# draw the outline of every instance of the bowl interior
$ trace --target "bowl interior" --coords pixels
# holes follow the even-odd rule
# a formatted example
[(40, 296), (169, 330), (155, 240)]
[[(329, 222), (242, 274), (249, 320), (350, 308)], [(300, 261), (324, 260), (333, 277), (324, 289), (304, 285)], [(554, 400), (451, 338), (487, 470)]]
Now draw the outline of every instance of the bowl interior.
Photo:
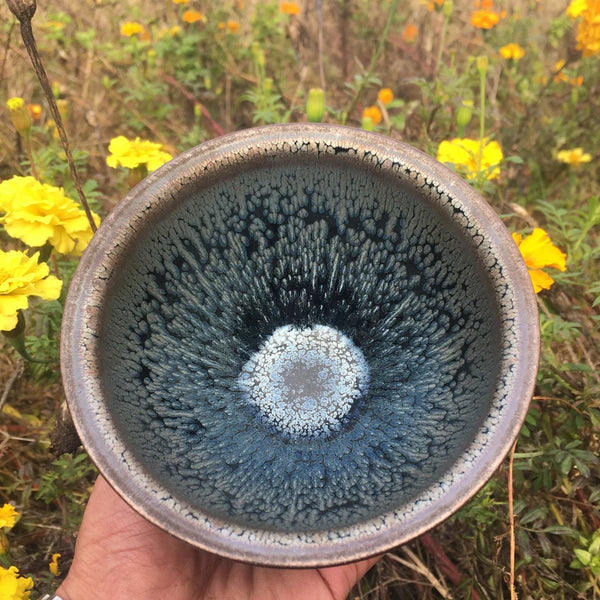
[(286, 151), (264, 164), (255, 161), (169, 192), (168, 206), (130, 235), (127, 250), (113, 269), (100, 316), (99, 378), (105, 403), (119, 438), (162, 491), (204, 515), (244, 529), (301, 534), (352, 527), (403, 506), (436, 483), (474, 441), (490, 411), (501, 376), (503, 334), (495, 283), (471, 233), (458, 216), (430, 201), (431, 192), (344, 157), (302, 157)]

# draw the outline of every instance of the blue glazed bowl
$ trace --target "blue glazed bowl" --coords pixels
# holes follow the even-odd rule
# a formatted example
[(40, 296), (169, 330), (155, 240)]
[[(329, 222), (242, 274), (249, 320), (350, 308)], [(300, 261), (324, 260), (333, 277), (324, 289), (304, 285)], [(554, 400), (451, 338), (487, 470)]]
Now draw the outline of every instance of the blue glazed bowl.
[(223, 136), (180, 155), (136, 186), (106, 219), (83, 256), (70, 289), (63, 323), (62, 368), (68, 403), (84, 447), (117, 492), (147, 519), (187, 542), (225, 556), (264, 565), (308, 567), (343, 563), (379, 553), (413, 538), (448, 517), (485, 483), (509, 451), (524, 419), (536, 375), (539, 339), (537, 309), (528, 273), (508, 232), (488, 204), (453, 172), (421, 152), (387, 137), (339, 126), (301, 124), (266, 127)]

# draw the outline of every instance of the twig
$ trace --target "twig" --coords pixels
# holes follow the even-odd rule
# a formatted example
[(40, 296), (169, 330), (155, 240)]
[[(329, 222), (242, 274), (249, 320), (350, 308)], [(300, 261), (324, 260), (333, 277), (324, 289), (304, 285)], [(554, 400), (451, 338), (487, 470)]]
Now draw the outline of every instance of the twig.
[(387, 555), (391, 559), (425, 577), (431, 586), (435, 588), (438, 593), (446, 600), (452, 600), (452, 595), (448, 589), (424, 564), (410, 549), (404, 547), (402, 550), (410, 560), (403, 559), (391, 553)]
[(514, 457), (517, 441), (514, 442), (510, 453), (508, 475), (508, 501), (509, 523), (509, 552), (510, 556), (509, 579), (509, 588), (511, 600), (518, 600), (515, 587), (515, 553), (516, 549), (515, 536), (515, 528), (513, 484), (513, 473)]
[[(428, 532), (420, 536), (419, 540), (423, 545), (427, 551), (432, 557), (442, 573), (455, 585), (459, 585), (463, 580), (463, 576), (459, 570), (450, 559), (432, 534)], [(473, 589), (471, 592), (471, 600), (481, 600), (477, 591)]]
[(324, 72), (323, 59), (323, 23), (322, 4), (322, 0), (317, 0), (316, 5), (317, 10), (318, 32), (318, 58), (320, 81), (321, 87), (326, 93), (326, 84)]
[(0, 413), (2, 410), (3, 406), (7, 399), (11, 389), (15, 382), (18, 378), (23, 372), (24, 368), (24, 364), (22, 360), (20, 360), (17, 367), (10, 377), (6, 383), (1, 397), (0, 398)]
[(202, 116), (206, 119), (216, 135), (219, 136), (224, 135), (224, 131), (218, 123), (213, 118), (210, 113), (203, 104), (198, 101), (187, 89), (173, 77), (165, 73), (161, 73), (161, 78), (181, 92), (184, 96), (194, 103), (200, 109)]
[(56, 103), (48, 77), (42, 62), (32, 30), (31, 21), (36, 9), (36, 0), (7, 0), (8, 7), (20, 22), (21, 30), (21, 35), (30, 58), (32, 65), (50, 108), (51, 113), (59, 133), (60, 140), (68, 161), (72, 179), (92, 230), (95, 234), (97, 228), (81, 185), (62, 119)]
[(2, 64), (0, 68), (0, 81), (4, 81), (4, 74), (11, 40), (12, 32), (16, 23), (15, 21), (12, 21), (7, 35), (6, 42), (4, 50), (4, 55), (2, 60)]

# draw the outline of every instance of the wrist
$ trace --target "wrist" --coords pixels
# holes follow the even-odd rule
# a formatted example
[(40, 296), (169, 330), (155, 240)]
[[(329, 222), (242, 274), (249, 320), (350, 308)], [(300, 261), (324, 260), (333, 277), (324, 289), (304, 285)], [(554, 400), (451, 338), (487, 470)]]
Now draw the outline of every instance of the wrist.
[(94, 596), (90, 595), (90, 591), (89, 589), (84, 593), (85, 586), (80, 586), (73, 576), (69, 574), (54, 593), (57, 598), (50, 596), (47, 600), (82, 600), (80, 599), (91, 600)]

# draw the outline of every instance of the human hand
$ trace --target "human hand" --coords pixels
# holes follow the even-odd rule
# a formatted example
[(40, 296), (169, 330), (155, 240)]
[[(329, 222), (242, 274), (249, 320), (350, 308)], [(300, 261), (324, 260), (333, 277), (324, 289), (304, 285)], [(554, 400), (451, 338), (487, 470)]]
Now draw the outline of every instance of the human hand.
[(56, 593), (64, 600), (297, 600), (344, 600), (352, 587), (378, 559), (373, 558), (347, 565), (316, 569), (284, 569), (257, 567), (227, 559), (196, 548), (169, 535), (140, 516), (116, 494), (103, 478), (99, 476), (91, 495), (78, 536), (74, 561), (67, 577)]

